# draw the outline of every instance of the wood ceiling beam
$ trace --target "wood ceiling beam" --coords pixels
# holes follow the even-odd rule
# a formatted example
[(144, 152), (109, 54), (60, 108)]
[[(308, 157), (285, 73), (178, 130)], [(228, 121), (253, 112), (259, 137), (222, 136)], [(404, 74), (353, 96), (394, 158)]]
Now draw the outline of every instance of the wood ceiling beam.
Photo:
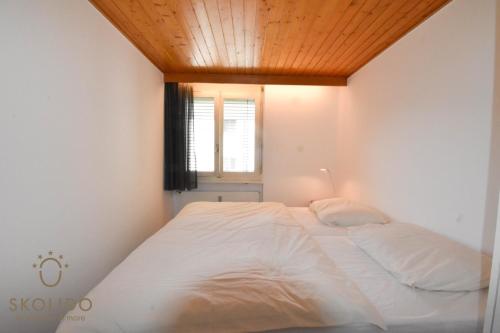
[(309, 85), (332, 86), (347, 86), (347, 77), (339, 76), (298, 75), (281, 75), (259, 74), (221, 74), (199, 73), (165, 73), (164, 78), (165, 82), (203, 83), (221, 83), (244, 84), (298, 85)]

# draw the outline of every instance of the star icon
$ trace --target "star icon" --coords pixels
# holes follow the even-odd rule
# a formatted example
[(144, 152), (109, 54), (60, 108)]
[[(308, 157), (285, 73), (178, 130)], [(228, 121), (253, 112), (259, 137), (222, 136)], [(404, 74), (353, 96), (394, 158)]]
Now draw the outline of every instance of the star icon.
[(63, 259), (63, 255), (59, 255), (59, 259)]
[(70, 266), (67, 264), (64, 265), (66, 269), (67, 268)]
[(38, 258), (41, 259), (42, 259), (42, 255), (38, 255)]
[(32, 265), (34, 269), (35, 268), (38, 266), (35, 264)]
[(54, 254), (52, 253), (54, 252), (50, 251), (47, 253), (52, 256)]

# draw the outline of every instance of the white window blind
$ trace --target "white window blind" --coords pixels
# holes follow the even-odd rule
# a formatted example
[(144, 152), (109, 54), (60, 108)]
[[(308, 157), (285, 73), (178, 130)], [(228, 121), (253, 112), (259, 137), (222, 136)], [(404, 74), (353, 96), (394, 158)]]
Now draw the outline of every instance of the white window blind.
[[(215, 99), (212, 97), (194, 97), (194, 149), (193, 153), (196, 157), (196, 169), (201, 172), (214, 172), (214, 162), (215, 126)], [(191, 161), (195, 160), (192, 156)]]
[(224, 98), (223, 104), (223, 172), (255, 172), (255, 138), (256, 108), (254, 99)]

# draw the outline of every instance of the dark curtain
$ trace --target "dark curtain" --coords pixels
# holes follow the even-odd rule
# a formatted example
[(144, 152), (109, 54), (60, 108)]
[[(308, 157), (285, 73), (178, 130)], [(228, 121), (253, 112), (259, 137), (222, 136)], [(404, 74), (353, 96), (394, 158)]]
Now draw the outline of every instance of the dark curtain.
[(164, 189), (170, 191), (174, 190), (179, 191), (189, 190), (197, 188), (197, 181), (196, 160), (194, 152), (194, 117), (193, 90), (189, 85), (176, 83), (165, 83), (165, 89), (164, 110), (165, 114), (164, 121), (165, 126), (164, 149)]

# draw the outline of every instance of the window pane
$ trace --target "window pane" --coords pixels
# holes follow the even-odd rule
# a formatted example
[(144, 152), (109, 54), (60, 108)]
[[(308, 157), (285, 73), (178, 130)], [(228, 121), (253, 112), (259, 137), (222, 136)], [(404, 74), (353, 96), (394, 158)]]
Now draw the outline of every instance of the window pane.
[[(201, 172), (214, 172), (214, 148), (215, 122), (214, 118), (215, 114), (215, 103), (214, 98), (198, 97), (194, 97), (194, 140), (196, 159), (196, 169)], [(190, 159), (194, 161), (194, 158)]]
[(255, 172), (255, 121), (256, 115), (255, 100), (251, 99), (224, 99), (224, 108), (223, 113), (224, 117), (223, 124), (223, 172)]

